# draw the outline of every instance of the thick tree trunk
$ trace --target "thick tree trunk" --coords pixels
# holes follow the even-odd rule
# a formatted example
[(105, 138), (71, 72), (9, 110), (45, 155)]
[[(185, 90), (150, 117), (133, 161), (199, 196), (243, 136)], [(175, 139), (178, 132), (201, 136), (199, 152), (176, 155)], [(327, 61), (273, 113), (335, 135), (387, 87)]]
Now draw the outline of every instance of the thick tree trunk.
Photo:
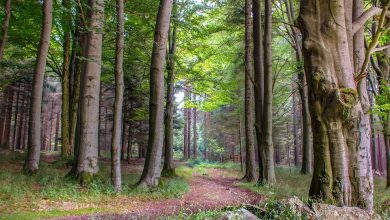
[(273, 96), (273, 92), (272, 59), (272, 8), (272, 0), (265, 0), (265, 26), (263, 46), (264, 48), (264, 95), (263, 118), (263, 126), (262, 124), (263, 134), (262, 146), (263, 152), (263, 174), (264, 182), (268, 184), (272, 184), (276, 182), (274, 167), (274, 151), (272, 137), (272, 129), (273, 115), (272, 110), (273, 104), (272, 100)]
[(259, 177), (259, 181), (263, 181), (263, 164), (261, 152), (263, 151), (261, 147), (262, 139), (262, 125), (263, 111), (264, 89), (264, 71), (263, 58), (262, 56), (263, 52), (262, 35), (261, 12), (261, 5), (260, 0), (253, 0), (253, 33), (254, 49), (253, 53), (254, 61), (254, 80), (255, 84), (254, 86), (255, 108), (255, 125), (257, 141), (258, 151)]
[[(66, 18), (64, 20), (65, 31), (64, 35), (63, 58), (62, 83), (62, 97), (61, 126), (61, 156), (64, 158), (69, 158), (71, 155), (71, 151), (72, 151), (70, 143), (70, 75), (71, 49), (71, 34), (69, 29), (67, 26), (71, 20), (68, 14), (70, 12), (66, 11)], [(68, 11), (70, 8), (70, 0), (63, 0), (62, 4)]]
[(177, 34), (176, 19), (176, 9), (175, 11), (176, 4), (175, 0), (173, 2), (174, 12), (172, 16), (172, 33), (170, 33), (169, 44), (169, 49), (167, 63), (167, 74), (168, 72), (167, 82), (166, 108), (164, 122), (165, 120), (164, 147), (164, 163), (162, 173), (163, 176), (171, 176), (175, 175), (173, 160), (173, 135), (174, 137), (173, 128), (174, 99), (175, 87), (174, 83), (175, 79), (175, 65), (176, 43)]
[(253, 90), (253, 85), (251, 81), (252, 73), (253, 72), (252, 65), (252, 34), (252, 16), (251, 18), (252, 11), (252, 7), (251, 0), (246, 0), (245, 3), (245, 130), (246, 144), (245, 148), (246, 154), (246, 171), (244, 179), (248, 182), (253, 182), (257, 181), (257, 177), (255, 156), (254, 135), (254, 127), (253, 102), (254, 97)]
[(88, 20), (90, 21), (88, 29), (88, 37), (86, 49), (86, 58), (85, 67), (83, 70), (83, 76), (81, 81), (80, 120), (80, 135), (79, 146), (78, 165), (76, 173), (82, 184), (87, 184), (92, 181), (93, 177), (99, 171), (98, 162), (98, 138), (99, 98), (101, 67), (102, 43), (104, 4), (104, 0), (90, 0), (88, 5), (89, 7)]
[[(339, 205), (344, 206), (358, 205), (372, 211), (372, 173), (368, 167), (370, 156), (368, 151), (369, 145), (369, 136), (366, 135), (369, 128), (366, 123), (364, 108), (359, 100), (358, 88), (354, 79), (354, 72), (360, 72), (353, 69), (352, 23), (352, 1), (336, 1), (326, 2), (302, 0), (299, 20), (301, 30), (303, 34), (303, 51), (309, 94), (310, 109), (313, 122), (314, 156), (315, 160), (313, 177), (310, 190), (310, 196), (336, 201)], [(361, 194), (364, 187), (366, 192)]]
[(4, 51), (8, 35), (9, 24), (11, 15), (11, 0), (6, 0), (5, 5), (4, 12), (5, 10), (5, 16), (3, 20), (2, 29), (2, 36), (0, 40), (0, 63), (3, 59)]
[(44, 0), (43, 5), (43, 11), (42, 28), (36, 64), (34, 74), (33, 85), (31, 97), (30, 107), (31, 109), (29, 121), (29, 129), (28, 150), (26, 162), (24, 168), (25, 173), (36, 173), (38, 170), (40, 157), (41, 143), (41, 114), (42, 98), (43, 84), (46, 64), (49, 47), (50, 43), (50, 39), (52, 23), (53, 0)]
[(150, 73), (150, 91), (149, 114), (149, 135), (148, 146), (144, 169), (140, 180), (138, 184), (142, 187), (154, 187), (158, 186), (161, 173), (161, 168), (160, 170), (162, 153), (164, 113), (164, 70), (166, 54), (166, 46), (170, 21), (172, 6), (172, 0), (161, 0), (160, 3), (155, 30), (154, 41)]
[(111, 179), (116, 191), (121, 191), (121, 163), (120, 156), (122, 127), (123, 125), (122, 120), (123, 116), (122, 112), (123, 106), (124, 85), (123, 68), (123, 61), (124, 39), (124, 4), (123, 0), (116, 0), (117, 16), (117, 27), (116, 46), (115, 69), (115, 92), (114, 113), (113, 132), (112, 136), (111, 149)]

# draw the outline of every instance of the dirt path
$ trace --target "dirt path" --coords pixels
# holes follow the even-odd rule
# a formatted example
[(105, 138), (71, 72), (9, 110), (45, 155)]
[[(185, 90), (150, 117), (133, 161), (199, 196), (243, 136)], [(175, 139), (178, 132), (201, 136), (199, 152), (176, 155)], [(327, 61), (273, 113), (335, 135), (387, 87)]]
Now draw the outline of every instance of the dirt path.
[(172, 199), (157, 201), (144, 202), (144, 204), (139, 204), (139, 207), (125, 214), (120, 214), (94, 215), (79, 217), (81, 216), (68, 217), (63, 219), (147, 219), (155, 219), (164, 216), (175, 216), (180, 213), (185, 213), (189, 214), (201, 211), (220, 209), (229, 206), (238, 206), (242, 204), (249, 204), (256, 205), (260, 200), (260, 196), (257, 194), (249, 190), (236, 187), (235, 184), (238, 180), (232, 177), (228, 178), (224, 177), (219, 170), (215, 170), (207, 176), (205, 176), (198, 174), (194, 174), (193, 178), (189, 181), (190, 192), (180, 199)]

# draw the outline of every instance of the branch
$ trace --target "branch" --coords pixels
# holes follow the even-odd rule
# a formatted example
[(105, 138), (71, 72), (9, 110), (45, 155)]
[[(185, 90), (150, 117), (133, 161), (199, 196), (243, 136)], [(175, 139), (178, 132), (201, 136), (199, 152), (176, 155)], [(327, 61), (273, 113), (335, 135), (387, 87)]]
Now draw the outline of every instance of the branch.
[[(365, 25), (366, 22), (374, 16), (378, 16), (381, 15), (383, 9), (382, 9), (378, 7), (372, 7), (364, 12), (357, 20), (353, 22), (352, 29), (353, 34), (354, 34)], [(386, 16), (389, 17), (390, 17), (390, 13), (388, 12), (386, 12)]]
[(373, 53), (385, 50), (389, 48), (390, 48), (390, 44), (385, 46), (379, 47), (372, 49), (372, 53)]

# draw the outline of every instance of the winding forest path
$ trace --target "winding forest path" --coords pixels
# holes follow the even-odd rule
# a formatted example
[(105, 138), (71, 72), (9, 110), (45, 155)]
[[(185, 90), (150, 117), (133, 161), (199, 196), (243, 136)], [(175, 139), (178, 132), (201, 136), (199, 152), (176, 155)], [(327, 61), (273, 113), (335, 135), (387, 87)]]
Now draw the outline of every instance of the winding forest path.
[(181, 213), (189, 214), (209, 210), (215, 210), (230, 206), (238, 206), (244, 204), (249, 204), (253, 205), (258, 204), (261, 199), (259, 195), (247, 189), (245, 189), (235, 186), (235, 184), (238, 180), (234, 177), (225, 177), (224, 172), (218, 169), (213, 169), (207, 176), (202, 174), (194, 173), (192, 178), (189, 181), (190, 190), (183, 198), (154, 201), (146, 201), (138, 203), (137, 208), (124, 214), (102, 214), (96, 215), (67, 217), (62, 219), (147, 219), (154, 219), (165, 216), (176, 216)]

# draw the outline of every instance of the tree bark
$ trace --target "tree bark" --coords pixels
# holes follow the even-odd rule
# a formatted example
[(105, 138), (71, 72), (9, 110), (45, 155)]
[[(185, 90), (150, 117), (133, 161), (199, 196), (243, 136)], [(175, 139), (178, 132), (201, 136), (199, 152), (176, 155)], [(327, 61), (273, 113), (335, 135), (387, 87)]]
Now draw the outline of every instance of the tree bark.
[(174, 10), (171, 23), (172, 23), (171, 31), (169, 39), (169, 49), (167, 63), (167, 74), (168, 72), (167, 82), (166, 108), (164, 122), (165, 120), (164, 147), (164, 163), (162, 173), (163, 176), (172, 176), (176, 175), (175, 172), (173, 160), (173, 135), (174, 137), (173, 128), (173, 122), (174, 104), (175, 84), (174, 86), (175, 80), (175, 65), (176, 43), (177, 36), (176, 15), (176, 0), (173, 0), (173, 6)]
[[(354, 79), (354, 73), (353, 60), (352, 1), (336, 1), (326, 2), (302, 0), (299, 21), (300, 28), (303, 35), (303, 50), (305, 70), (308, 85), (310, 108), (313, 126), (314, 154), (315, 161), (313, 177), (310, 190), (310, 196), (336, 201), (338, 205), (345, 206), (357, 205), (372, 212), (372, 187), (369, 183), (372, 179), (372, 173), (367, 165), (371, 159), (368, 151), (369, 145), (369, 134), (367, 138), (367, 128), (364, 109), (362, 105), (362, 93), (359, 98), (358, 88)], [(363, 187), (365, 192), (361, 194)]]
[(14, 126), (12, 140), (12, 149), (14, 152), (17, 148), (17, 143), (16, 145), (17, 137), (18, 125), (19, 125), (18, 121), (20, 114), (19, 115), (20, 111), (19, 108), (20, 104), (18, 103), (20, 103), (21, 89), (21, 84), (19, 80), (18, 84), (17, 95), (15, 106), (14, 122)]
[[(193, 108), (193, 157), (196, 161), (197, 157), (197, 135), (198, 137), (197, 128), (197, 108)], [(196, 96), (194, 94), (194, 101)]]
[[(61, 123), (61, 156), (64, 158), (70, 158), (72, 150), (70, 143), (70, 85), (70, 81), (71, 53), (70, 55), (71, 47), (71, 36), (69, 28), (67, 26), (71, 21), (71, 17), (67, 14), (70, 12), (66, 11), (65, 19), (64, 17), (63, 21), (64, 29), (65, 30), (64, 35), (63, 58), (62, 81), (62, 100)], [(63, 6), (66, 10), (70, 10), (70, 0), (63, 0), (62, 2)]]
[(149, 114), (149, 138), (145, 164), (141, 178), (138, 184), (141, 187), (154, 187), (158, 186), (161, 173), (160, 169), (162, 152), (164, 113), (164, 107), (163, 103), (164, 97), (164, 70), (166, 54), (166, 46), (172, 8), (172, 0), (160, 0), (160, 6), (158, 12), (155, 29), (153, 49), (150, 72), (150, 91)]
[(41, 143), (41, 114), (42, 98), (43, 84), (46, 64), (50, 42), (51, 29), (52, 25), (52, 20), (53, 0), (44, 0), (43, 5), (43, 14), (41, 35), (40, 40), (36, 64), (34, 74), (33, 85), (31, 97), (30, 108), (31, 108), (29, 122), (29, 130), (28, 149), (27, 158), (24, 167), (24, 172), (33, 174), (38, 171), (40, 157)]
[(261, 143), (262, 143), (262, 124), (263, 112), (264, 90), (264, 73), (263, 56), (262, 58), (263, 50), (262, 38), (261, 9), (261, 4), (260, 0), (253, 0), (253, 33), (254, 49), (253, 53), (254, 61), (254, 80), (255, 84), (254, 86), (255, 108), (255, 125), (257, 141), (258, 151), (259, 177), (259, 181), (263, 181), (263, 170), (262, 151), (263, 151)]
[(11, 15), (11, 0), (6, 0), (5, 5), (4, 12), (5, 10), (5, 15), (2, 26), (2, 36), (0, 40), (0, 63), (3, 59), (4, 51), (8, 35), (9, 24)]
[(80, 120), (80, 133), (78, 163), (76, 174), (82, 184), (87, 184), (92, 181), (93, 178), (99, 170), (98, 163), (98, 138), (99, 98), (101, 67), (102, 45), (103, 20), (104, 8), (104, 0), (90, 0), (88, 3), (89, 10), (88, 15), (89, 24), (88, 29), (88, 38), (86, 48), (86, 59), (85, 66), (83, 70), (83, 76), (81, 81)]
[(252, 16), (251, 18), (252, 11), (252, 7), (251, 0), (246, 0), (245, 3), (245, 130), (246, 144), (245, 148), (246, 152), (246, 171), (244, 179), (248, 182), (253, 182), (257, 181), (254, 142), (254, 131), (253, 100), (254, 96), (253, 91), (253, 85), (251, 81), (252, 74), (253, 70), (252, 65), (252, 39)]
[(121, 160), (120, 156), (122, 127), (123, 125), (122, 121), (123, 117), (122, 116), (124, 88), (123, 65), (124, 36), (124, 4), (123, 0), (116, 0), (117, 16), (117, 27), (116, 46), (115, 69), (115, 92), (114, 113), (113, 132), (112, 136), (111, 149), (111, 179), (116, 191), (121, 191)]
[(272, 0), (265, 0), (265, 26), (263, 46), (264, 48), (264, 95), (263, 118), (263, 126), (262, 124), (263, 134), (262, 146), (263, 152), (263, 178), (264, 178), (263, 182), (269, 184), (274, 184), (276, 181), (274, 167), (274, 151), (272, 139), (272, 129), (273, 115), (272, 110), (273, 104), (272, 100), (273, 96), (273, 90), (272, 61)]
[(6, 97), (5, 112), (4, 127), (2, 135), (2, 143), (5, 147), (9, 149), (10, 147), (10, 134), (12, 118), (12, 106), (14, 97), (14, 93), (12, 89), (13, 88), (7, 87), (6, 90)]

